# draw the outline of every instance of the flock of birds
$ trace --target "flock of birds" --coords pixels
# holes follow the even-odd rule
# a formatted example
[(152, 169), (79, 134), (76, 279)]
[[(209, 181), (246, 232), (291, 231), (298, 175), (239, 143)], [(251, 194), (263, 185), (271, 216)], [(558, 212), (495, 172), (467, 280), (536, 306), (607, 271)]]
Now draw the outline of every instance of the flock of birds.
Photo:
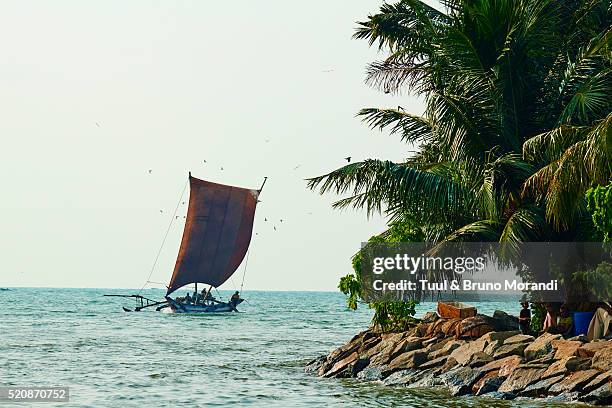
[[(349, 156), (344, 158), (348, 163), (351, 163), (351, 158), (353, 157)], [(148, 174), (151, 175), (153, 174), (153, 169), (148, 169)], [(272, 225), (274, 231), (277, 231), (277, 225)], [(293, 168), (293, 170), (296, 170), (302, 166), (298, 165)], [(184, 206), (186, 205), (186, 201), (182, 201), (180, 205)], [(160, 214), (164, 214), (164, 210), (160, 208), (159, 212)], [(180, 215), (175, 215), (174, 217), (177, 221), (180, 217)], [(264, 216), (264, 222), (269, 222), (268, 218)], [(208, 164), (207, 160), (203, 160), (203, 164)], [(221, 166), (220, 165), (220, 170), (223, 171), (225, 167)], [(282, 224), (284, 220), (282, 218), (278, 220)], [(307, 215), (312, 215), (313, 213), (308, 211)], [(186, 220), (186, 215), (183, 215), (182, 218)], [(259, 235), (258, 231), (257, 233), (256, 231), (255, 235)], [(266, 142), (270, 141), (266, 138)], [(98, 124), (96, 121), (96, 125)]]

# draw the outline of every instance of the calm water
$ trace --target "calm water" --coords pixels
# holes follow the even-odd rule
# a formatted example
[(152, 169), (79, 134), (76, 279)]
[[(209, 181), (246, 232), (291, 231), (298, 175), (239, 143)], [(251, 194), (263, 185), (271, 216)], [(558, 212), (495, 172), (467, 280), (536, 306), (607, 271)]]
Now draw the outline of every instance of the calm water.
[[(197, 316), (168, 314), (156, 312), (124, 313), (120, 306), (133, 306), (128, 299), (102, 297), (106, 293), (134, 293), (128, 290), (78, 289), (17, 289), (0, 292), (0, 385), (70, 386), (70, 402), (57, 406), (84, 407), (122, 407), (141, 406), (160, 407), (235, 406), (314, 407), (331, 406), (490, 407), (544, 406), (529, 401), (509, 402), (470, 398), (450, 399), (441, 391), (397, 389), (348, 380), (320, 379), (303, 372), (305, 362), (342, 344), (368, 325), (372, 313), (365, 308), (356, 312), (345, 310), (343, 295), (334, 293), (290, 292), (244, 292), (248, 301), (240, 306), (242, 313)], [(515, 305), (483, 304), (480, 309), (486, 313), (503, 306), (508, 311), (517, 311)], [(164, 293), (160, 290), (148, 290), (143, 293), (158, 299)], [(431, 310), (431, 305), (420, 305), (419, 312)], [(48, 408), (51, 403), (37, 404)]]

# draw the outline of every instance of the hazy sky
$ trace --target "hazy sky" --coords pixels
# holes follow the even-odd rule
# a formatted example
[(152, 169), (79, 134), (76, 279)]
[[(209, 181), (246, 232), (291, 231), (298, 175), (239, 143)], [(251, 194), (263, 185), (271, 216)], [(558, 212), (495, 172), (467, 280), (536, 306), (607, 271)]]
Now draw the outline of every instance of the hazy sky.
[[(360, 242), (385, 229), (383, 218), (367, 219), (365, 212), (331, 210), (332, 196), (321, 196), (306, 189), (304, 179), (345, 165), (344, 157), (402, 160), (410, 149), (393, 136), (367, 129), (354, 114), (362, 107), (397, 107), (398, 103), (410, 111), (420, 113), (423, 106), (413, 97), (393, 98), (364, 85), (364, 67), (378, 55), (366, 42), (351, 39), (356, 23), (377, 10), (380, 0), (345, 0), (300, 2), (239, 0), (231, 2), (196, 1), (92, 1), (3, 1), (0, 19), (3, 59), (0, 69), (1, 98), (0, 221), (0, 286), (111, 287), (139, 287), (146, 279), (189, 171), (197, 178), (258, 189), (265, 175), (269, 177), (258, 208), (244, 289), (303, 290), (335, 290), (339, 277), (351, 271), (350, 256), (359, 249)], [(181, 237), (186, 206), (180, 206), (180, 221), (174, 224), (151, 280), (168, 283)], [(242, 266), (233, 279), (237, 286), (242, 275)], [(232, 280), (223, 286), (233, 290)]]

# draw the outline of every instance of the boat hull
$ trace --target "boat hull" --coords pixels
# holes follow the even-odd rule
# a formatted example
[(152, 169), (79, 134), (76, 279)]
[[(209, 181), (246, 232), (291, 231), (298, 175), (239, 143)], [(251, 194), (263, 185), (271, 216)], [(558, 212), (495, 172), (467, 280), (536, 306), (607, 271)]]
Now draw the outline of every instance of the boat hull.
[(239, 299), (230, 303), (231, 302), (217, 302), (206, 305), (198, 305), (181, 303), (169, 297), (166, 297), (170, 308), (175, 313), (186, 313), (190, 314), (213, 313), (224, 313), (236, 311), (237, 312), (236, 306), (242, 303), (243, 299)]

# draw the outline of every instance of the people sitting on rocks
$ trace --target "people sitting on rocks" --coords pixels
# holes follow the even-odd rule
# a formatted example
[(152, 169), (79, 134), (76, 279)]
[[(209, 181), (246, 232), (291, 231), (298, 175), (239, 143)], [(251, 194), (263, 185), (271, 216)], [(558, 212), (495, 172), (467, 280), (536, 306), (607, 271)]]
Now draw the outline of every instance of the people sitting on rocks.
[(550, 332), (556, 330), (558, 315), (552, 303), (547, 303), (544, 305), (547, 312), (545, 319), (543, 324), (542, 333), (546, 332)]
[(529, 306), (529, 302), (523, 300), (521, 303), (522, 308), (519, 315), (519, 328), (522, 334), (529, 335), (531, 332), (531, 326), (530, 328), (531, 320), (531, 312)]
[(565, 337), (570, 336), (573, 331), (574, 326), (573, 322), (573, 318), (568, 309), (567, 305), (563, 304), (560, 309), (560, 315), (557, 324), (557, 328), (556, 333), (561, 334)]
[(587, 336), (589, 341), (605, 338), (609, 338), (612, 337), (612, 307), (610, 303), (602, 302), (597, 309), (589, 325)]

